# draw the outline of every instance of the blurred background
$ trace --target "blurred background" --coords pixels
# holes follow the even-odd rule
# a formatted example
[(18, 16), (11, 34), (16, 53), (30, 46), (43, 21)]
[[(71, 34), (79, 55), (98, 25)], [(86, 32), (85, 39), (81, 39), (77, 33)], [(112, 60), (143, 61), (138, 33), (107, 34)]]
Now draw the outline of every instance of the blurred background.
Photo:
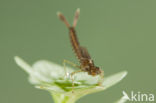
[(125, 90), (128, 94), (132, 91), (136, 92), (156, 94), (156, 80), (155, 82), (156, 74), (156, 23), (156, 0), (0, 0), (0, 103), (53, 103), (50, 94), (46, 91), (35, 89), (27, 80), (28, 75), (19, 67), (15, 63), (14, 56), (19, 56), (25, 60), (30, 64), (33, 64), (36, 60), (45, 59), (58, 63), (62, 65), (63, 58), (74, 62), (78, 64), (78, 62), (71, 48), (69, 40), (68, 31), (64, 24), (56, 17), (56, 12), (60, 11), (64, 13), (68, 20), (72, 23), (74, 13), (77, 7), (81, 9), (80, 19), (76, 28), (80, 43), (88, 49), (96, 65), (102, 68), (105, 72), (105, 76), (125, 70), (129, 71), (127, 77), (118, 84), (105, 91), (89, 95), (81, 99), (76, 103), (112, 103), (117, 100), (122, 96), (122, 91)]

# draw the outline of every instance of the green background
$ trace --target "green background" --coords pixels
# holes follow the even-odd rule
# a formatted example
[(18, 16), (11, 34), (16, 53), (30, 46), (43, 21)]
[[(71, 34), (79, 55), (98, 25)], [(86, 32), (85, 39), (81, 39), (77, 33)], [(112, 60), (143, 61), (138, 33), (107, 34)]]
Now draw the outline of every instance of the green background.
[(111, 103), (119, 99), (122, 95), (122, 91), (125, 90), (128, 94), (133, 90), (134, 92), (149, 93), (156, 93), (156, 54), (156, 4), (156, 0), (0, 0), (0, 103), (53, 103), (50, 95), (48, 92), (36, 89), (27, 80), (28, 75), (15, 64), (14, 56), (19, 56), (31, 64), (40, 59), (45, 59), (62, 64), (63, 59), (65, 59), (78, 63), (73, 53), (69, 40), (68, 31), (64, 24), (57, 19), (56, 12), (59, 11), (63, 12), (70, 22), (72, 22), (74, 13), (77, 7), (81, 9), (81, 16), (76, 28), (80, 42), (83, 46), (87, 47), (96, 65), (101, 67), (105, 71), (105, 75), (107, 76), (120, 71), (127, 70), (129, 73), (124, 80), (115, 86), (105, 91), (87, 96), (78, 101), (77, 103)]

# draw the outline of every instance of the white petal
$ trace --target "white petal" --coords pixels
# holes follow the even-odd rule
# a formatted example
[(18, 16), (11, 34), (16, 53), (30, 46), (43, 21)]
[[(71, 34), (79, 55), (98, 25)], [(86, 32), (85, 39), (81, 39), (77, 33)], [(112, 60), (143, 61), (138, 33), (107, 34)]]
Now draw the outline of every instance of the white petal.
[(79, 72), (81, 73), (76, 73), (74, 76), (74, 81), (78, 82), (82, 82), (82, 81), (86, 84), (92, 85), (93, 84), (97, 84), (99, 80), (99, 76), (96, 76), (94, 77), (90, 75), (89, 76), (87, 72)]
[(104, 81), (102, 85), (106, 88), (110, 87), (122, 80), (127, 74), (127, 71), (122, 71), (124, 72), (120, 72), (111, 76), (104, 78)]
[(14, 57), (14, 58), (18, 66), (19, 66), (29, 74), (31, 75), (33, 72), (33, 70), (31, 66), (29, 65), (23, 60), (19, 57), (17, 56)]
[[(44, 60), (41, 60), (37, 62), (33, 65), (33, 67), (35, 71), (40, 73), (48, 78), (56, 79), (60, 78), (64, 78), (65, 72), (64, 68), (62, 68), (64, 67), (57, 64)], [(71, 73), (72, 70), (70, 68), (66, 67), (67, 71), (69, 72), (70, 71)]]
[[(81, 88), (83, 89), (82, 90), (82, 91), (81, 90), (81, 89), (74, 90), (76, 91), (74, 92), (78, 92), (79, 95), (79, 93), (82, 94), (81, 92), (84, 92), (86, 93), (83, 95), (88, 94), (101, 91), (104, 90), (105, 90), (114, 85), (121, 81), (127, 74), (127, 71), (122, 71), (124, 72), (120, 72), (112, 75), (104, 78), (104, 80), (102, 84), (102, 86), (94, 86), (92, 85), (88, 86), (90, 85), (83, 87), (84, 88), (81, 87), (83, 86), (78, 86), (75, 88)], [(73, 87), (69, 87), (67, 88), (71, 88)], [(70, 96), (70, 93), (69, 94)]]
[(59, 93), (57, 92), (61, 93), (65, 93), (65, 91), (57, 86), (53, 85), (54, 86), (34, 86), (39, 89), (43, 89), (47, 90), (51, 92), (54, 92)]

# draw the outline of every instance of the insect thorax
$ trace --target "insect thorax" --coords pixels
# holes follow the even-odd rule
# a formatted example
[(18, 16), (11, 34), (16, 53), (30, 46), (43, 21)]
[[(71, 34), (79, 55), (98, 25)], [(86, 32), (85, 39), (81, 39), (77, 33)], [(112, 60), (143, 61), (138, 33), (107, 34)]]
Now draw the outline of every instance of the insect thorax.
[(84, 59), (82, 60), (81, 61), (81, 70), (85, 72), (88, 72), (89, 75), (95, 76), (101, 73), (101, 72), (100, 68), (95, 66), (93, 60), (89, 59)]

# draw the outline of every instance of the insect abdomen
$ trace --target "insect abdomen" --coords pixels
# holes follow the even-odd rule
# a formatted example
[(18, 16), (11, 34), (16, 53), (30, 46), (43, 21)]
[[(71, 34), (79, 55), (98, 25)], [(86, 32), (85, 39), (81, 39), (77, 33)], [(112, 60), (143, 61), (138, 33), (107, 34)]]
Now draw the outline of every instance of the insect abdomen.
[(80, 60), (81, 56), (81, 54), (79, 42), (77, 38), (76, 33), (73, 27), (71, 27), (69, 32), (70, 38), (71, 43), (74, 51), (78, 59)]

